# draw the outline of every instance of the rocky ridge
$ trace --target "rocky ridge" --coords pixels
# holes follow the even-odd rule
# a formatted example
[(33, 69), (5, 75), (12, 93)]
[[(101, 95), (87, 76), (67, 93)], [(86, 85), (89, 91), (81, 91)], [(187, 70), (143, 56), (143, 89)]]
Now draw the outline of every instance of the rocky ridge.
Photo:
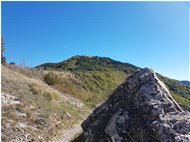
[(163, 82), (158, 79), (154, 71), (150, 69), (147, 68), (136, 71), (131, 77), (128, 78), (126, 82), (119, 86), (109, 98), (109, 99), (96, 109), (93, 112), (81, 125), (83, 129), (83, 141), (90, 142), (156, 142), (190, 142), (190, 112), (184, 111), (182, 109), (170, 94), (167, 88)]

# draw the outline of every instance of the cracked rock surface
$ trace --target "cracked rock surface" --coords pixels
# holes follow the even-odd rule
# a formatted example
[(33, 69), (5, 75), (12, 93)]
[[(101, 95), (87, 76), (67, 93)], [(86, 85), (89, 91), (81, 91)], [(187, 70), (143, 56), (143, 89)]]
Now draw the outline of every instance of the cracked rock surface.
[(146, 68), (137, 71), (115, 90), (108, 100), (96, 109), (93, 112), (81, 125), (83, 129), (83, 141), (88, 142), (190, 142), (190, 112), (185, 112), (177, 103), (170, 94), (167, 88), (163, 82), (158, 79), (154, 71), (150, 69)]

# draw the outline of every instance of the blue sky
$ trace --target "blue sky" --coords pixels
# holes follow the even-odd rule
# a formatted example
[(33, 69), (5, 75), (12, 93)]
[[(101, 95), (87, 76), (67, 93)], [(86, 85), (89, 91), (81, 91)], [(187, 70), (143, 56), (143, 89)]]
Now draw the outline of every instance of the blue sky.
[(24, 61), (29, 66), (35, 66), (47, 62), (57, 62), (62, 61), (75, 55), (92, 55), (109, 57), (119, 61), (131, 63), (137, 66), (144, 67), (149, 67), (162, 74), (171, 78), (182, 80), (190, 80), (189, 67), (189, 7), (188, 2), (2, 2), (2, 36), (4, 37), (6, 50), (5, 55), (8, 62), (14, 61), (18, 64)]

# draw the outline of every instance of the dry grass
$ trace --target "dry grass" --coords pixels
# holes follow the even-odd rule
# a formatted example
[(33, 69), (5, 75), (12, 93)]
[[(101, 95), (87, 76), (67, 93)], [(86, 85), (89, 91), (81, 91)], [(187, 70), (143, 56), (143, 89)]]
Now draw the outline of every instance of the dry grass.
[(97, 103), (98, 104), (105, 100), (112, 91), (120, 84), (126, 79), (127, 75), (119, 71), (113, 70), (109, 69), (111, 70), (98, 71), (82, 72), (73, 73), (67, 72), (46, 71), (46, 73), (44, 76), (44, 81), (61, 92), (71, 94), (76, 98), (83, 101), (83, 103), (84, 103), (91, 107), (95, 107)]
[(6, 67), (9, 68), (9, 69), (14, 71), (15, 72), (21, 73), (22, 74), (30, 78), (41, 79), (43, 78), (44, 73), (43, 69), (38, 68), (40, 69), (34, 68), (22, 67), (17, 65), (13, 65), (7, 64)]
[[(2, 106), (2, 135), (5, 142), (8, 142), (12, 136), (17, 135), (15, 128), (19, 127), (21, 126), (17, 125), (21, 123), (26, 124), (27, 127), (22, 129), (30, 133), (34, 140), (40, 140), (45, 141), (50, 140), (53, 136), (57, 134), (60, 129), (68, 127), (71, 127), (83, 118), (88, 112), (88, 108), (84, 105), (80, 108), (74, 103), (75, 99), (68, 95), (63, 94), (46, 84), (35, 75), (31, 74), (30, 75), (26, 75), (25, 69), (20, 69), (16, 71), (12, 69), (2, 66), (2, 91), (16, 97), (21, 103), (17, 105), (9, 106)], [(12, 134), (10, 135), (9, 131), (12, 131)], [(7, 125), (10, 125), (9, 129), (8, 129)]]

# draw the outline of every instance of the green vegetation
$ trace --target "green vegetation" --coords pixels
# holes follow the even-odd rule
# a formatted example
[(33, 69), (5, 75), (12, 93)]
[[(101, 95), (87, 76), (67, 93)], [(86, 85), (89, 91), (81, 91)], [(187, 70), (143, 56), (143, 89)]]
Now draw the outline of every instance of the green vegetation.
[[(49, 71), (49, 73), (45, 74), (44, 79), (45, 82), (50, 85), (62, 92), (66, 93), (71, 94), (75, 97), (81, 100), (86, 104), (92, 106), (90, 107), (95, 107), (95, 105), (100, 103), (105, 100), (112, 91), (119, 85), (134, 71), (139, 68), (133, 65), (112, 60), (113, 59), (103, 57), (75, 56), (67, 60), (59, 63), (49, 63), (38, 66), (37, 68), (42, 68)], [(66, 73), (71, 75), (63, 75)]]
[[(68, 71), (74, 75), (74, 77), (68, 79), (64, 78), (60, 79), (60, 75), (59, 77), (49, 72), (50, 77), (45, 76), (44, 81), (49, 84), (48, 81), (59, 90), (63, 92), (67, 92), (68, 94), (72, 94), (76, 97), (82, 100), (88, 104), (93, 106), (99, 102), (104, 101), (111, 92), (129, 76), (133, 72), (139, 68), (127, 63), (123, 63), (113, 60), (109, 58), (101, 57), (75, 56), (67, 60), (59, 63), (49, 63), (38, 66), (37, 68), (42, 68), (46, 70), (63, 72)], [(171, 94), (182, 107), (187, 110), (190, 110), (190, 87), (182, 84), (175, 80), (173, 80), (158, 74), (158, 76), (166, 85), (170, 89)]]
[(31, 89), (30, 89), (33, 94), (36, 95), (41, 95), (47, 99), (49, 101), (55, 100), (59, 100), (60, 96), (56, 93), (45, 89), (42, 87), (40, 86), (42, 85), (36, 84), (33, 84), (29, 85)]
[[(132, 73), (138, 69), (138, 67), (125, 63), (118, 62), (108, 58), (81, 56), (76, 56), (59, 63), (50, 63), (41, 65), (35, 68), (26, 68), (15, 65), (2, 65), (2, 91), (16, 98), (20, 103), (13, 106), (2, 106), (2, 122), (5, 132), (3, 132), (3, 141), (10, 141), (4, 138), (10, 138), (9, 129), (20, 127), (20, 123), (27, 124), (27, 127), (21, 129), (27, 129), (32, 135), (34, 140), (38, 140), (39, 134), (43, 139), (40, 141), (47, 141), (52, 139), (58, 133), (60, 129), (70, 127), (84, 119), (91, 109), (95, 107), (108, 98), (109, 94), (111, 94), (115, 88), (127, 79)], [(175, 100), (186, 110), (190, 110), (190, 87), (183, 85), (177, 81), (165, 77), (158, 74), (158, 77), (166, 84)], [(12, 127), (5, 127), (10, 125)]]
[(92, 56), (94, 57), (86, 56), (75, 56), (71, 58), (62, 62), (58, 63), (49, 63), (43, 64), (37, 67), (37, 68), (41, 67), (46, 70), (54, 70), (61, 71), (66, 70), (74, 72), (83, 71), (81, 72), (88, 71), (103, 71), (105, 70), (112, 69), (124, 72), (128, 74), (132, 73), (135, 70), (139, 68), (131, 64), (125, 63), (124, 63), (110, 59), (111, 58)]
[(113, 69), (109, 69), (109, 70), (100, 71), (96, 71), (82, 72), (82, 71), (70, 73), (66, 74), (65, 72), (58, 72), (60, 73), (54, 72), (54, 73), (51, 71), (44, 76), (44, 80), (47, 84), (51, 85), (58, 90), (65, 93), (71, 94), (76, 98), (81, 100), (86, 104), (90, 105), (91, 107), (95, 107), (96, 104), (101, 102), (107, 98), (109, 94), (111, 94), (114, 89), (126, 79), (127, 75), (124, 73)]
[(165, 83), (169, 90), (171, 94), (174, 98), (179, 104), (181, 106), (186, 110), (189, 110), (190, 112), (190, 87), (182, 84), (176, 80), (171, 79), (158, 74), (157, 74), (160, 79)]

